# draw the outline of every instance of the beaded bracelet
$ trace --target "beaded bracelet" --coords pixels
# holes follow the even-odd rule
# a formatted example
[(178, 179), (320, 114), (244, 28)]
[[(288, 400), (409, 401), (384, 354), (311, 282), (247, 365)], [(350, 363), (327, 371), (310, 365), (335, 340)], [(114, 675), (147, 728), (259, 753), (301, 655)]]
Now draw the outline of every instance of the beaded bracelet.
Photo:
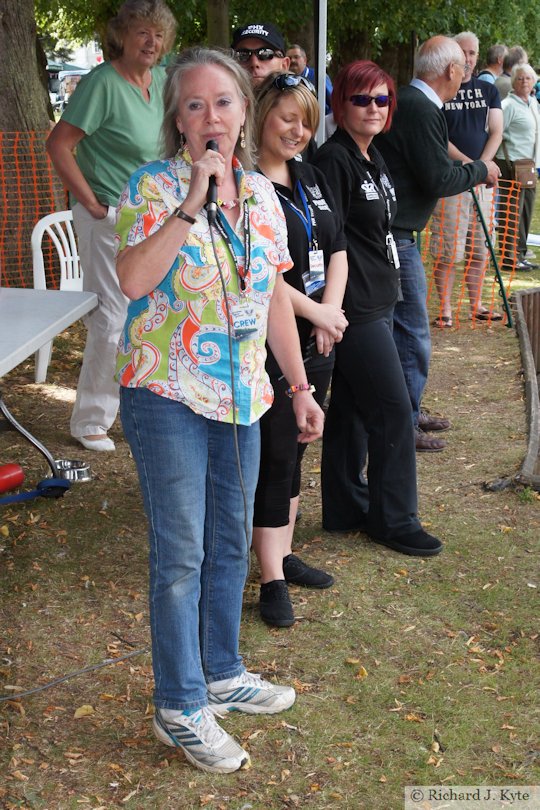
[(307, 391), (313, 394), (316, 390), (314, 385), (307, 383), (302, 384), (290, 386), (285, 392), (290, 399), (296, 393), (300, 391)]

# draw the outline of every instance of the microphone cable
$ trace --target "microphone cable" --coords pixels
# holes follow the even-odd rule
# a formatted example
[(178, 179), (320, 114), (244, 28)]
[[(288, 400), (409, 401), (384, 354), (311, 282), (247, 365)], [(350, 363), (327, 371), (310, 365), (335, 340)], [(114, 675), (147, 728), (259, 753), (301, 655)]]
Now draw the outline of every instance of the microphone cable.
[[(227, 330), (231, 387), (232, 417), (233, 438), (237, 468), (244, 509), (244, 528), (246, 544), (247, 564), (247, 576), (251, 571), (250, 544), (250, 530), (247, 499), (242, 468), (238, 438), (238, 428), (236, 414), (235, 383), (235, 377), (233, 355), (232, 321), (225, 279), (219, 261), (215, 239), (214, 228), (217, 218), (217, 210), (207, 206), (207, 215), (213, 252), (220, 279), (224, 299), (227, 322)], [(234, 255), (232, 257), (236, 267)]]

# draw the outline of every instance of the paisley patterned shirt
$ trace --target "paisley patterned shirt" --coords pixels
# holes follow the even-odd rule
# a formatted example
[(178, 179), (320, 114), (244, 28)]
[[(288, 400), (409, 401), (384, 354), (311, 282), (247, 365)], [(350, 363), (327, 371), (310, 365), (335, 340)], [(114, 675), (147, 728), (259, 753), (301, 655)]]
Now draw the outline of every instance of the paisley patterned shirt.
[[(215, 262), (206, 212), (202, 208), (163, 281), (149, 294), (129, 304), (126, 322), (119, 342), (116, 379), (124, 387), (145, 387), (157, 394), (183, 403), (199, 414), (219, 421), (232, 422), (231, 359), (234, 373), (234, 394), (237, 424), (250, 425), (272, 405), (273, 392), (265, 370), (267, 321), (269, 304), (277, 274), (293, 266), (287, 247), (287, 231), (282, 210), (271, 183), (261, 175), (253, 172), (245, 173), (237, 160), (232, 158), (240, 203), (240, 215), (234, 230), (223, 220), (229, 238), (229, 246), (218, 229), (214, 228), (216, 246), (230, 310), (246, 299), (256, 319), (256, 331), (246, 338), (232, 339), (232, 359), (229, 350), (226, 307), (219, 272)], [(117, 253), (127, 246), (134, 246), (155, 233), (185, 198), (189, 187), (192, 160), (185, 148), (172, 159), (152, 162), (138, 169), (131, 177), (120, 199), (116, 235)], [(239, 288), (239, 272), (245, 277), (245, 294)], [(250, 252), (246, 274), (246, 244)], [(244, 222), (250, 223), (246, 239)], [(234, 251), (237, 267), (230, 252)]]

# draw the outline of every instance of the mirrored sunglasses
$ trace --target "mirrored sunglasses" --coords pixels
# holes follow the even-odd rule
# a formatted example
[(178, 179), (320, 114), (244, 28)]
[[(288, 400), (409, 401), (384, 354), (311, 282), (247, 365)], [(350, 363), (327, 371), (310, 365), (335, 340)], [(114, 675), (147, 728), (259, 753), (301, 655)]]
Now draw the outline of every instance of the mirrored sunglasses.
[(235, 51), (235, 58), (241, 63), (248, 63), (252, 55), (255, 55), (259, 61), (269, 61), (279, 56), (284, 57), (279, 52), (267, 47), (260, 47), (262, 48), (252, 49), (242, 48)]
[(313, 94), (316, 95), (316, 90), (313, 84), (305, 77), (291, 74), (284, 73), (276, 76), (272, 82), (271, 86), (281, 90), (285, 90), (292, 87), (296, 87), (302, 84), (304, 86)]
[(381, 108), (389, 106), (390, 95), (382, 95), (372, 96), (368, 94), (355, 94), (350, 96), (349, 101), (355, 106), (366, 108), (370, 105), (372, 101), (375, 102), (376, 106)]

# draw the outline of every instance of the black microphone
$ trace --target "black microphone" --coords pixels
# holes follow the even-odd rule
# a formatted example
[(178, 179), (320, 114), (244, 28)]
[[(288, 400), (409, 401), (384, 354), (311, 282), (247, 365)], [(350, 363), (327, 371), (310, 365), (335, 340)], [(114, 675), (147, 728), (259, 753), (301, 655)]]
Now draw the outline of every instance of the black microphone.
[[(215, 175), (209, 176), (209, 182), (207, 196), (207, 202), (206, 207), (208, 220), (211, 224), (216, 222), (217, 214), (217, 187)], [(206, 148), (218, 152), (218, 143), (212, 139), (206, 143)]]

